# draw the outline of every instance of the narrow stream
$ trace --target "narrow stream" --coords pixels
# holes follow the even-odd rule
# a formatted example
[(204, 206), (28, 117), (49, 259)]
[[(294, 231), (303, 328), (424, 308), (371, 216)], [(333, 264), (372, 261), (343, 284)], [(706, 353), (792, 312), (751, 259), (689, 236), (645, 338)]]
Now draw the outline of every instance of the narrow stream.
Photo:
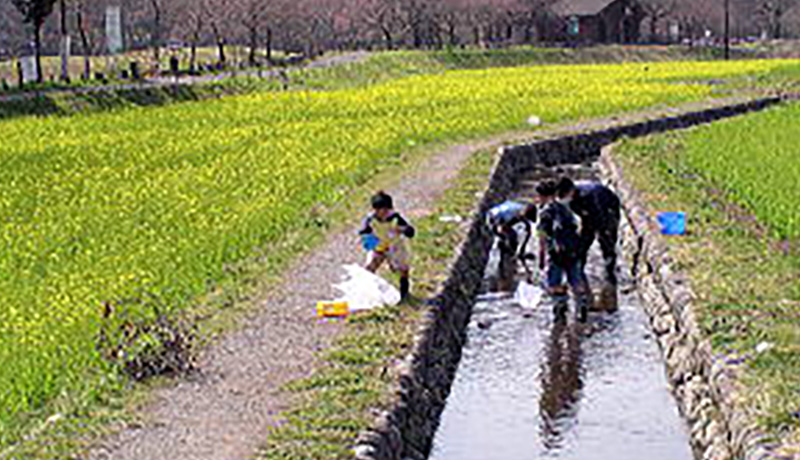
[[(476, 302), (461, 362), (429, 458), (433, 460), (529, 460), (542, 458), (632, 460), (690, 460), (692, 456), (687, 433), (668, 388), (661, 357), (623, 260), (619, 258), (621, 274), (617, 312), (592, 312), (587, 324), (576, 323), (573, 304), (566, 323), (554, 321), (551, 307), (544, 299), (536, 309), (526, 309), (513, 302), (513, 282), (509, 293), (497, 290), (497, 253), (495, 249), (486, 272), (485, 292)], [(596, 244), (586, 270), (593, 287), (601, 286), (602, 261)], [(523, 182), (518, 194), (521, 199), (531, 195), (537, 180), (553, 172), (540, 170)], [(593, 167), (579, 167), (571, 171), (576, 177), (594, 177)], [(536, 241), (531, 241), (529, 251), (536, 253)]]

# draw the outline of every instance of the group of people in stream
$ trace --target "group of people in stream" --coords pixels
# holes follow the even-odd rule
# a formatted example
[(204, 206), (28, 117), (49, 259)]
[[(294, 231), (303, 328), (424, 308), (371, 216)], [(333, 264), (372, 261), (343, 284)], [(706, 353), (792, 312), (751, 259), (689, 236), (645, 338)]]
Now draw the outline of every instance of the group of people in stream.
[[(557, 181), (551, 180), (537, 184), (534, 202), (530, 203), (507, 201), (489, 210), (487, 217), (487, 223), (497, 239), (501, 256), (500, 267), (514, 267), (519, 260), (532, 277), (526, 263), (538, 257), (526, 252), (527, 244), (535, 226), (539, 241), (538, 263), (540, 271), (545, 274), (543, 284), (554, 305), (554, 312), (557, 318), (565, 319), (568, 309), (568, 294), (571, 289), (576, 302), (576, 310), (579, 321), (585, 322), (594, 300), (585, 270), (590, 248), (597, 239), (603, 255), (605, 284), (603, 288), (603, 302), (607, 308), (614, 308), (617, 282), (616, 269), (616, 249), (621, 212), (621, 203), (619, 197), (607, 187), (597, 182), (574, 182), (567, 176)], [(519, 240), (524, 228), (524, 241)]]
[[(585, 322), (594, 300), (585, 271), (590, 248), (596, 239), (599, 243), (604, 261), (605, 286), (602, 291), (605, 305), (613, 307), (616, 294), (616, 249), (621, 211), (620, 199), (612, 190), (597, 182), (574, 182), (566, 176), (557, 181), (549, 180), (538, 184), (533, 202), (507, 201), (490, 209), (487, 214), (487, 223), (496, 239), (501, 254), (500, 261), (501, 271), (508, 266), (514, 271), (517, 263), (521, 263), (528, 273), (531, 283), (535, 277), (526, 263), (537, 259), (540, 272), (545, 274), (543, 283), (547, 293), (552, 298), (556, 317), (562, 319), (566, 318), (570, 289), (575, 299), (578, 319)], [(402, 299), (407, 299), (410, 291), (410, 272), (409, 255), (405, 240), (415, 237), (415, 229), (395, 210), (392, 197), (381, 190), (370, 199), (373, 211), (367, 216), (358, 232), (362, 239), (362, 245), (368, 254), (366, 268), (374, 273), (385, 261), (400, 277), (400, 291)], [(526, 252), (530, 239), (535, 233), (539, 238), (539, 256)]]

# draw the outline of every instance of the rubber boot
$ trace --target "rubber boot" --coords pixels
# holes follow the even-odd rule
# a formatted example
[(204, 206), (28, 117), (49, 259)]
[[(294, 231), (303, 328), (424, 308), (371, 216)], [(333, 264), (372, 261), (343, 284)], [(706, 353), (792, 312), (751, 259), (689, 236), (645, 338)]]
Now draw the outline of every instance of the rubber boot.
[(616, 287), (618, 282), (616, 274), (616, 257), (609, 257), (604, 260), (606, 280), (606, 282), (612, 286)]
[(579, 322), (583, 323), (587, 322), (588, 318), (588, 313), (590, 305), (589, 297), (585, 294), (580, 294), (577, 299), (577, 317)]
[(602, 307), (603, 311), (608, 312), (614, 312), (618, 310), (618, 304), (617, 287), (610, 284), (606, 284), (602, 289), (600, 293)]
[(556, 321), (565, 321), (568, 309), (568, 303), (569, 297), (566, 295), (557, 295), (552, 295), (553, 303), (553, 310)]
[(401, 302), (404, 302), (408, 300), (410, 291), (410, 282), (408, 277), (400, 277), (400, 288)]

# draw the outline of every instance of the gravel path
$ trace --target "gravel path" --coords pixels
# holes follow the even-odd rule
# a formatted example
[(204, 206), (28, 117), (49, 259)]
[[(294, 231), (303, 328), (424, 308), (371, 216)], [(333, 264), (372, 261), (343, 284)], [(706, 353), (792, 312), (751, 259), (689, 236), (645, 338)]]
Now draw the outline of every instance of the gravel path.
[[(317, 300), (330, 298), (335, 294), (330, 286), (341, 277), (340, 265), (362, 261), (352, 228), (331, 235), (314, 254), (298, 259), (287, 272), (281, 285), (263, 296), (260, 309), (244, 321), (244, 326), (208, 348), (199, 362), (199, 377), (179, 381), (171, 387), (157, 390), (152, 403), (144, 410), (142, 426), (130, 427), (108, 439), (89, 454), (90, 460), (234, 460), (250, 458), (265, 441), (267, 428), (276, 421), (276, 415), (286, 407), (286, 395), (278, 393), (280, 388), (286, 382), (309, 375), (317, 364), (314, 352), (327, 348), (345, 326), (340, 324), (319, 324), (315, 321), (313, 307)], [(527, 134), (511, 133), (478, 142), (454, 146), (432, 154), (420, 166), (406, 172), (387, 191), (395, 196), (399, 209), (412, 219), (430, 214), (437, 201), (460, 170), (471, 153), (477, 150), (500, 145), (510, 140), (573, 132), (650, 118), (667, 113), (687, 111), (730, 103), (735, 99), (721, 99), (710, 103), (691, 103), (679, 109), (664, 108), (604, 119), (582, 121), (569, 126)]]

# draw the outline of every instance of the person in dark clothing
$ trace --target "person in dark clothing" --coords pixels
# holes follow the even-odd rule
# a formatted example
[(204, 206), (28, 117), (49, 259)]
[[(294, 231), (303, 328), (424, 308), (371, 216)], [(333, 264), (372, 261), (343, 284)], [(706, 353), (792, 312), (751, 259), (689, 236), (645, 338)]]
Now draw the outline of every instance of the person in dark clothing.
[[(535, 204), (529, 204), (513, 201), (507, 201), (490, 209), (487, 214), (487, 223), (498, 240), (501, 252), (512, 257), (517, 256), (522, 256), (524, 252), (531, 234), (531, 223), (536, 221), (537, 217), (537, 208)], [(520, 224), (524, 225), (526, 232), (525, 237), (520, 244), (519, 235), (515, 227)]]
[(565, 177), (560, 180), (557, 186), (556, 193), (567, 201), (571, 209), (581, 220), (579, 256), (585, 268), (589, 251), (595, 239), (598, 239), (604, 260), (606, 282), (613, 287), (617, 286), (616, 265), (616, 249), (621, 213), (621, 203), (619, 198), (612, 190), (597, 182), (580, 182), (576, 184), (570, 179)]
[[(514, 275), (516, 272), (517, 262), (520, 262), (525, 270), (530, 273), (526, 263), (527, 256), (526, 249), (528, 242), (532, 234), (532, 222), (536, 222), (537, 210), (536, 204), (528, 204), (521, 202), (509, 200), (495, 206), (488, 211), (486, 217), (486, 222), (496, 240), (500, 255), (498, 268), (497, 289), (501, 291), (509, 289), (513, 284)], [(520, 230), (519, 226), (524, 226), (524, 230)], [(519, 238), (524, 231), (524, 238)]]
[(374, 211), (366, 217), (358, 233), (363, 237), (370, 236), (366, 241), (374, 240), (374, 244), (365, 244), (365, 249), (369, 250), (366, 269), (374, 273), (387, 260), (392, 271), (400, 274), (400, 293), (403, 300), (408, 299), (410, 288), (410, 275), (409, 254), (405, 240), (415, 237), (415, 229), (394, 209), (392, 197), (381, 191), (372, 197), (371, 204)]
[(555, 314), (562, 319), (566, 313), (568, 297), (563, 281), (565, 275), (576, 300), (579, 320), (584, 323), (587, 319), (589, 305), (591, 301), (588, 284), (580, 254), (580, 249), (579, 220), (569, 207), (564, 196), (553, 196), (552, 192), (555, 187), (553, 183), (545, 183), (541, 188), (540, 194), (543, 201), (543, 207), (540, 213), (537, 228), (540, 238), (540, 270), (547, 269), (546, 282), (548, 293), (555, 301)]

